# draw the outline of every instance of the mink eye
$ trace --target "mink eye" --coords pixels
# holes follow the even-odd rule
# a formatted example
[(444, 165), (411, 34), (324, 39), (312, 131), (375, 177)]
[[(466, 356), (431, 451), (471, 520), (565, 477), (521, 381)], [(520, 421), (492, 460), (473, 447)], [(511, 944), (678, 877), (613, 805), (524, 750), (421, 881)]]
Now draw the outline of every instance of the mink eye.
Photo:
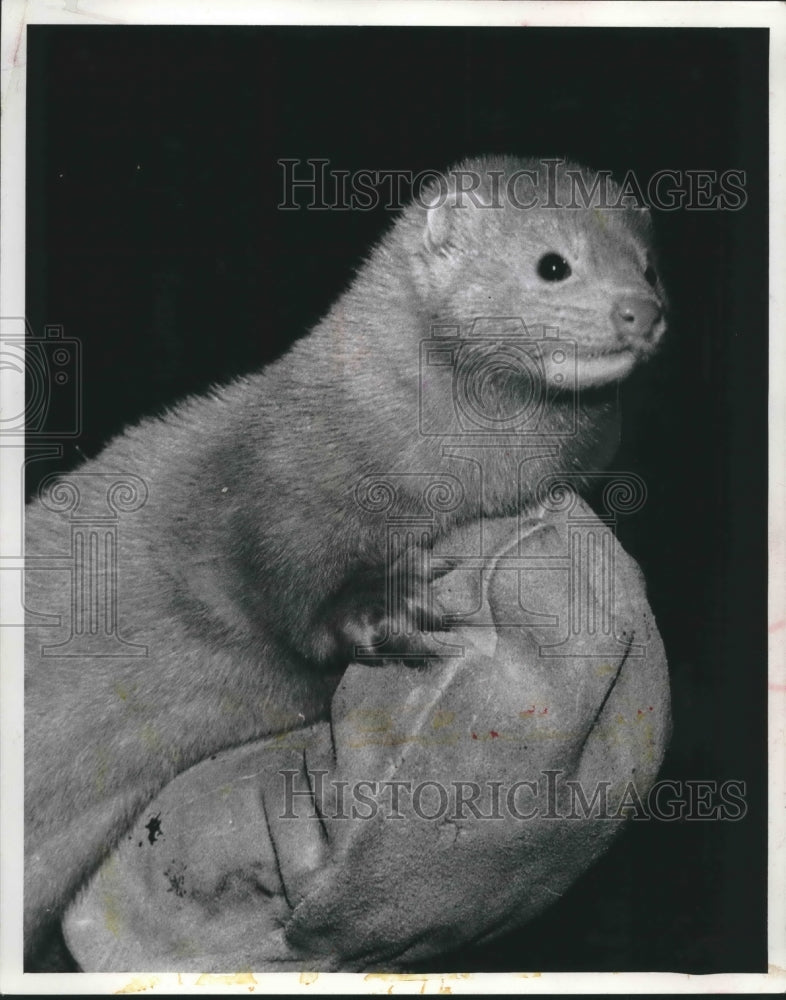
[(652, 287), (656, 286), (658, 279), (657, 273), (653, 267), (650, 265), (645, 269), (644, 274), (645, 279)]
[(548, 253), (541, 258), (537, 266), (537, 273), (543, 280), (551, 282), (563, 281), (572, 274), (571, 268), (568, 262), (557, 253)]

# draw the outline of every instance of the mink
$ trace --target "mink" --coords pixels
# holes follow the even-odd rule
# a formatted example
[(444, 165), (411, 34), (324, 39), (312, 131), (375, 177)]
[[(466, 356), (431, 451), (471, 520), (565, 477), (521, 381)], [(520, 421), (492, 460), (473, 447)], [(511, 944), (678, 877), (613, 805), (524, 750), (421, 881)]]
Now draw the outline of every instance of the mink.
[[(515, 513), (536, 502), (537, 484), (551, 472), (591, 472), (608, 464), (616, 446), (618, 383), (654, 353), (665, 329), (665, 297), (655, 268), (650, 213), (638, 207), (578, 205), (569, 175), (552, 178), (538, 161), (488, 157), (465, 161), (429, 187), (399, 215), (324, 318), (273, 364), (128, 428), (76, 471), (79, 512), (98, 517), (106, 508), (107, 483), (130, 475), (144, 482), (144, 503), (118, 521), (115, 580), (110, 564), (85, 554), (91, 595), (116, 584), (117, 638), (108, 655), (66, 655), (74, 594), (68, 571), (35, 561), (72, 556), (73, 513), (58, 511), (64, 485), (55, 483), (27, 508), (25, 762), (25, 936), (27, 957), (141, 810), (175, 774), (221, 750), (324, 717), (343, 668), (384, 636), (398, 634), (400, 655), (426, 650), (445, 619), (430, 603), (430, 579), (423, 550), (460, 523)], [(424, 476), (455, 495), (431, 513), (430, 534), (400, 556), (417, 567), (403, 606), (407, 628), (392, 628), (387, 592), (393, 572), (384, 517), (363, 497), (364, 484), (393, 483), (401, 509), (422, 511)], [(39, 615), (60, 615), (60, 629), (41, 625)], [(588, 191), (598, 175), (575, 166)], [(444, 443), (472, 445), (463, 457)]]

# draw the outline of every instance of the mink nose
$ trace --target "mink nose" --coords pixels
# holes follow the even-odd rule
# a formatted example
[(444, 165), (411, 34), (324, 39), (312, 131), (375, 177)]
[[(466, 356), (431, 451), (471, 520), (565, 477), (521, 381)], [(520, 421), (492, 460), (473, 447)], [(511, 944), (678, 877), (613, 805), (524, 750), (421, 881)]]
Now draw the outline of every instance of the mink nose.
[(625, 338), (629, 338), (649, 340), (653, 337), (656, 325), (661, 316), (662, 311), (659, 303), (651, 298), (645, 298), (631, 295), (622, 297), (616, 300), (612, 309), (611, 319), (616, 333)]

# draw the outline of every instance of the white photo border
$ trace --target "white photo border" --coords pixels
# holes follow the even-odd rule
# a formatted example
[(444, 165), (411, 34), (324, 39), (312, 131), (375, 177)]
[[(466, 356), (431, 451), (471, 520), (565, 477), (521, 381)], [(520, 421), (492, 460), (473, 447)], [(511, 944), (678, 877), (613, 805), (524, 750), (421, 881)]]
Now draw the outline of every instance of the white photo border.
[[(3, 667), (0, 691), (2, 853), (0, 857), (1, 912), (0, 935), (0, 988), (4, 994), (205, 993), (429, 994), (446, 993), (642, 993), (783, 992), (786, 988), (786, 548), (786, 332), (783, 318), (786, 256), (786, 130), (786, 7), (777, 2), (582, 2), (460, 2), (422, 2), (418, 0), (289, 0), (285, 3), (262, 0), (48, 0), (5, 0), (2, 13), (2, 58), (0, 316), (25, 316), (25, 135), (27, 26), (33, 24), (91, 25), (189, 24), (212, 25), (365, 25), (545, 27), (761, 27), (770, 29), (770, 236), (769, 555), (769, 755), (768, 974), (691, 975), (680, 973), (455, 973), (412, 975), (381, 974), (243, 973), (236, 976), (185, 974), (26, 974), (22, 972), (21, 904), (22, 890), (22, 733), (23, 703), (22, 628), (0, 628)], [(18, 571), (0, 573), (0, 623), (12, 621), (20, 598), (23, 447), (12, 443), (0, 447), (0, 568)], [(6, 370), (0, 371), (0, 405), (16, 413), (24, 410), (24, 385)]]

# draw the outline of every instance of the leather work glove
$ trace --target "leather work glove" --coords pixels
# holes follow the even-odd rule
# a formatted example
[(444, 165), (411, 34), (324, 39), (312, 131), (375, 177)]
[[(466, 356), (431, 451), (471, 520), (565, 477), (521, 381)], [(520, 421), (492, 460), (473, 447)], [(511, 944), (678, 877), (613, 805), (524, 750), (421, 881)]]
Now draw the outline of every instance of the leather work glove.
[(435, 659), (426, 666), (350, 664), (335, 694), (329, 721), (223, 752), (179, 775), (151, 803), (71, 908), (63, 923), (68, 946), (84, 971), (325, 971), (408, 970), (419, 961), (463, 945), (477, 945), (528, 921), (562, 894), (607, 848), (654, 783), (669, 736), (669, 691), (665, 658), (638, 567), (589, 508), (577, 499), (570, 511), (485, 522), (462, 527), (437, 546), (452, 567), (433, 584), (435, 600), (464, 620), (437, 637), (464, 654)]

